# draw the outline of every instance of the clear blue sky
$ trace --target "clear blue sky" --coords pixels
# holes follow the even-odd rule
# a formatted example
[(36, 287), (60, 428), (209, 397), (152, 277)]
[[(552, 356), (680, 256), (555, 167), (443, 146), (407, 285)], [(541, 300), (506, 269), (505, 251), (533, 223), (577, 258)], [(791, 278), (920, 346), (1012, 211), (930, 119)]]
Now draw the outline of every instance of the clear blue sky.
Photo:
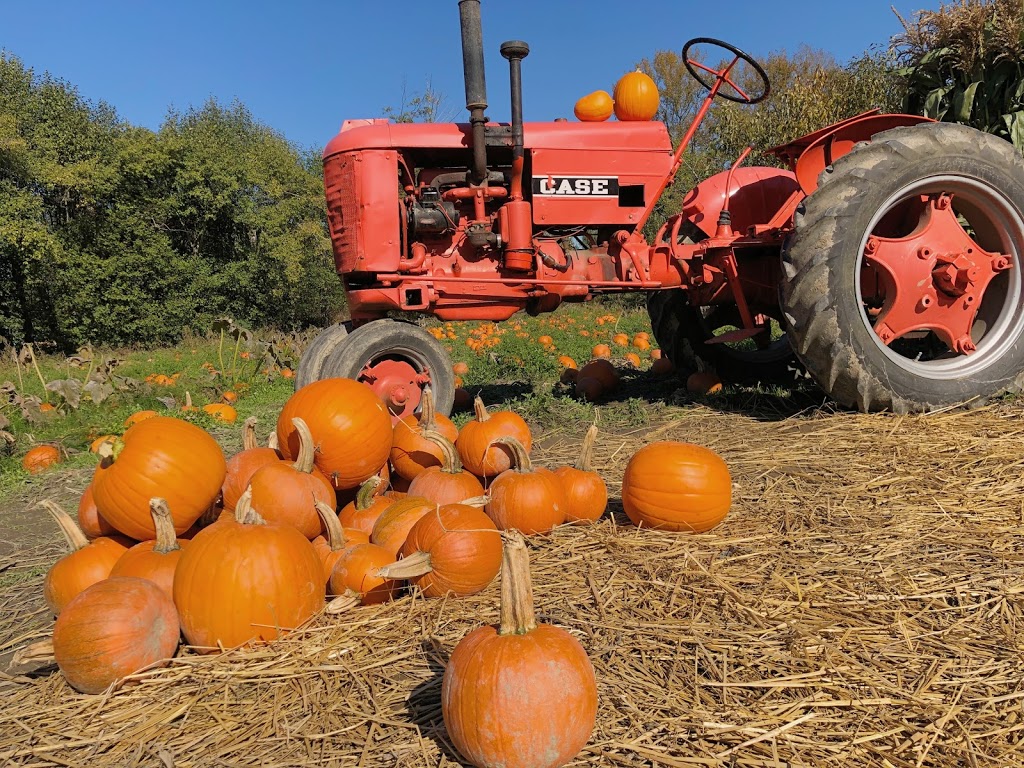
[[(334, 135), (343, 119), (379, 116), (386, 105), (399, 106), (404, 85), (409, 94), (422, 91), (429, 78), (460, 121), (465, 119), (457, 0), (332, 0), (221, 0), (154, 2), (119, 0), (49, 0), (45, 2), (0, 2), (0, 47), (40, 74), (45, 71), (76, 86), (85, 99), (110, 103), (121, 117), (137, 125), (157, 128), (170, 108), (198, 107), (211, 96), (225, 102), (238, 98), (260, 120), (300, 146), (320, 148)], [(678, 50), (691, 36), (721, 37), (757, 56), (806, 44), (829, 51), (841, 62), (885, 42), (901, 29), (890, 5), (907, 18), (920, 8), (937, 8), (938, 0), (784, 0), (704, 2), (677, 0), (589, 0), (482, 0), (482, 12), (490, 118), (509, 120), (507, 64), (497, 51), (501, 42), (515, 38), (529, 42), (532, 52), (524, 64), (524, 111), (527, 121), (570, 116), (575, 99), (598, 88), (607, 89), (638, 60), (664, 48)]]

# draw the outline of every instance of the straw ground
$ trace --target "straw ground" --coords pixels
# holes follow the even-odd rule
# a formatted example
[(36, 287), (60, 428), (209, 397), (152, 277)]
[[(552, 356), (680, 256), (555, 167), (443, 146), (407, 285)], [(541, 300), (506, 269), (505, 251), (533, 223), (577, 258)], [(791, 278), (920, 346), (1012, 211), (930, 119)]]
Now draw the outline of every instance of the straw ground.
[[(1024, 765), (1024, 642), (1020, 638), (1024, 606), (1024, 409), (1016, 403), (972, 411), (909, 417), (813, 412), (765, 421), (706, 407), (658, 406), (648, 426), (603, 434), (595, 458), (616, 498), (624, 465), (639, 446), (658, 439), (686, 440), (709, 446), (727, 459), (734, 481), (734, 509), (719, 528), (696, 537), (635, 529), (613, 500), (610, 517), (591, 527), (564, 527), (530, 542), (539, 619), (564, 626), (581, 640), (596, 667), (600, 708), (593, 737), (574, 764), (599, 766), (965, 766)], [(426, 600), (414, 595), (342, 616), (322, 616), (277, 643), (206, 658), (184, 651), (165, 668), (141, 673), (115, 691), (92, 697), (75, 694), (57, 672), (40, 678), (0, 677), (0, 765), (234, 766), (448, 766), (460, 763), (444, 732), (439, 699), (441, 672), (454, 645), (475, 625), (498, 620), (497, 583), (483, 593), (468, 599)], [(41, 608), (39, 566), (57, 556), (51, 548), (8, 560), (0, 600), (0, 651), (45, 631), (50, 621)], [(535, 457), (548, 467), (574, 459), (586, 424), (548, 428)]]

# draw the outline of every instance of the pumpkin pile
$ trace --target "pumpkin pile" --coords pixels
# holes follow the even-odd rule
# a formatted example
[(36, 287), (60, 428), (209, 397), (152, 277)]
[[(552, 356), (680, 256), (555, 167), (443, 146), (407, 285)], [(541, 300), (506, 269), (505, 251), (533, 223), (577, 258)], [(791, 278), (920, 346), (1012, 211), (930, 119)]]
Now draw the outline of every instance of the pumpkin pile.
[(602, 90), (595, 91), (579, 99), (575, 104), (574, 113), (578, 120), (585, 122), (601, 122), (609, 119), (613, 113), (619, 121), (649, 121), (656, 115), (659, 106), (660, 98), (657, 86), (654, 80), (644, 72), (638, 70), (623, 76), (617, 81), (612, 96)]
[[(471, 595), (486, 589), (502, 569), (502, 536), (543, 534), (564, 523), (589, 523), (603, 517), (608, 499), (604, 481), (591, 465), (598, 428), (588, 430), (577, 464), (551, 470), (536, 465), (530, 456), (533, 439), (527, 423), (511, 410), (489, 410), (479, 397), (474, 402), (475, 417), (461, 429), (435, 411), (429, 388), (424, 391), (420, 414), (396, 421), (370, 388), (349, 379), (327, 379), (302, 387), (282, 407), (269, 447), (257, 444), (254, 419), (244, 423), (243, 449), (226, 459), (218, 443), (202, 427), (173, 417), (153, 415), (134, 420), (122, 436), (105, 436), (95, 447), (101, 459), (80, 500), (77, 523), (52, 502), (45, 502), (72, 550), (51, 568), (44, 585), (45, 600), (57, 618), (53, 652), (70, 685), (83, 692), (99, 692), (138, 670), (157, 665), (174, 655), (181, 637), (198, 652), (214, 652), (249, 643), (273, 640), (324, 610), (335, 613), (393, 599), (411, 586), (426, 598)], [(705, 531), (723, 518), (730, 504), (728, 470), (717, 455), (698, 447), (656, 442), (635, 454), (626, 471), (622, 493), (626, 513), (638, 526)], [(580, 378), (613, 388), (618, 376), (609, 362), (597, 359), (579, 369)], [(529, 618), (515, 633), (533, 633)]]

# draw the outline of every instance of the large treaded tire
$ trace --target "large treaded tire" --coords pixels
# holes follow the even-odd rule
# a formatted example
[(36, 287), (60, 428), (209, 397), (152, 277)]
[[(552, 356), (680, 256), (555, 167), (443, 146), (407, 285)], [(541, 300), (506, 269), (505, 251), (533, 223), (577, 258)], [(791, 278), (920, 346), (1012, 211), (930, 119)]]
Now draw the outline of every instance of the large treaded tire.
[(420, 327), (407, 322), (390, 319), (381, 319), (369, 322), (353, 330), (331, 353), (324, 361), (321, 371), (321, 377), (340, 377), (357, 379), (366, 364), (385, 358), (394, 357), (410, 362), (417, 371), (429, 370), (431, 387), (436, 412), (448, 416), (453, 408), (455, 393), (455, 383), (450, 356), (440, 342)]
[(1012, 223), (1024, 218), (1024, 161), (1008, 142), (960, 125), (933, 123), (885, 131), (836, 161), (820, 176), (818, 189), (804, 201), (796, 213), (794, 232), (783, 252), (782, 301), (788, 333), (796, 353), (819, 385), (840, 404), (865, 411), (890, 409), (899, 412), (927, 411), (964, 404), (980, 405), (993, 396), (1022, 390), (1024, 379), (1024, 303), (1020, 302), (1023, 243), (1011, 228), (1000, 229), (1013, 261), (1010, 280), (1000, 313), (1001, 333), (983, 352), (984, 336), (975, 354), (954, 359), (944, 371), (899, 356), (879, 341), (865, 315), (860, 295), (859, 270), (866, 240), (881, 211), (906, 190), (945, 185), (973, 185), (1002, 207), (1000, 215)]
[(321, 371), (324, 361), (347, 336), (351, 329), (351, 323), (339, 323), (328, 327), (319, 333), (302, 354), (297, 367), (294, 383), (296, 390), (321, 378)]
[[(777, 340), (769, 349), (756, 351), (737, 350), (725, 345), (704, 343), (713, 335), (708, 328), (708, 317), (712, 317), (711, 326), (718, 325), (714, 320), (715, 314), (704, 315), (690, 304), (683, 289), (650, 292), (647, 304), (653, 333), (659, 345), (672, 361), (682, 379), (702, 367), (711, 369), (725, 382), (742, 385), (769, 384), (793, 384), (802, 374), (798, 360), (784, 339)], [(711, 313), (729, 311), (729, 307), (709, 308)]]

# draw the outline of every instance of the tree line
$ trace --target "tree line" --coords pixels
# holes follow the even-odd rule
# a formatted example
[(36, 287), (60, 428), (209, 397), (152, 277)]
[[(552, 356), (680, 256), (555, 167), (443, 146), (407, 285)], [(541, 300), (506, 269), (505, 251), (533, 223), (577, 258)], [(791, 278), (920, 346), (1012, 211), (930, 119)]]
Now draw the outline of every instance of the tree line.
[[(124, 344), (175, 341), (186, 329), (203, 334), (217, 317), (228, 315), (253, 325), (289, 328), (328, 323), (345, 304), (334, 268), (326, 226), (320, 154), (300, 151), (272, 129), (258, 123), (242, 104), (211, 101), (201, 107), (170, 113), (156, 132), (127, 124), (108, 105), (86, 103), (71, 84), (36, 74), (14, 57), (0, 53), (0, 337), (12, 342), (45, 341), (70, 349), (83, 343)], [(889, 44), (842, 64), (826, 52), (809, 48), (771, 53), (763, 63), (772, 83), (772, 97), (754, 108), (718, 102), (696, 135), (675, 183), (663, 197), (651, 226), (677, 210), (685, 191), (734, 160), (748, 144), (757, 148), (747, 163), (778, 164), (764, 149), (875, 107), (966, 123), (1004, 137), (1024, 151), (1024, 8), (1019, 0), (959, 0), (903, 21), (904, 32)], [(638, 63), (658, 83), (662, 101), (657, 119), (664, 120), (674, 141), (679, 141), (704, 96), (675, 51), (660, 51)], [(430, 121), (455, 113), (428, 84), (424, 94), (402, 95), (401, 106), (382, 110), (396, 121)]]

